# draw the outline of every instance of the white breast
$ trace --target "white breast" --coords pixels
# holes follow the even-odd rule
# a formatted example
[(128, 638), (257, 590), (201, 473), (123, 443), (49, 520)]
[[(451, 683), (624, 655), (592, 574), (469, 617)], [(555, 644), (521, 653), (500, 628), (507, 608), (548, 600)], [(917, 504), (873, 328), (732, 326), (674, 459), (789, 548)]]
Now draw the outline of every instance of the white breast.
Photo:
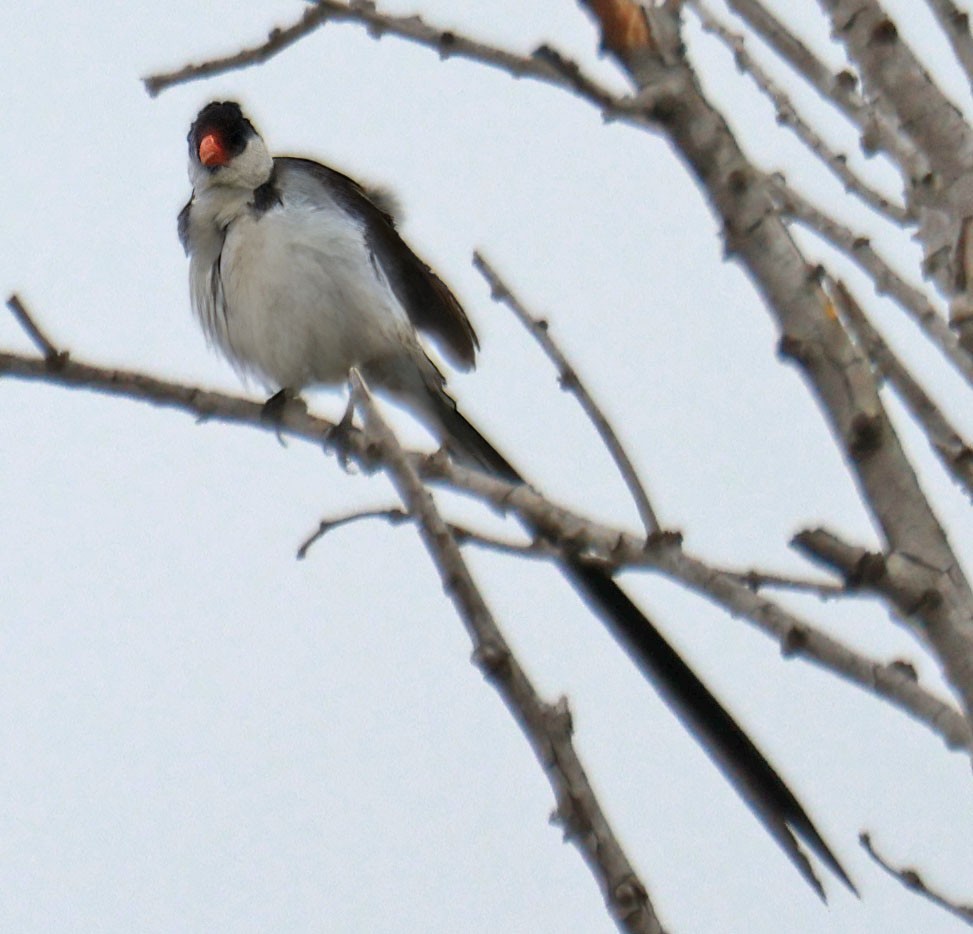
[(415, 366), (416, 339), (409, 319), (393, 293), (382, 270), (368, 249), (361, 224), (334, 204), (309, 204), (301, 200), (287, 202), (258, 215), (246, 207), (227, 226), (215, 280), (211, 273), (214, 260), (201, 251), (193, 255), (191, 275), (194, 308), (210, 337), (240, 369), (253, 373), (275, 388), (299, 389), (311, 384), (338, 384), (345, 380), (352, 365), (366, 368), (378, 361), (407, 357)]

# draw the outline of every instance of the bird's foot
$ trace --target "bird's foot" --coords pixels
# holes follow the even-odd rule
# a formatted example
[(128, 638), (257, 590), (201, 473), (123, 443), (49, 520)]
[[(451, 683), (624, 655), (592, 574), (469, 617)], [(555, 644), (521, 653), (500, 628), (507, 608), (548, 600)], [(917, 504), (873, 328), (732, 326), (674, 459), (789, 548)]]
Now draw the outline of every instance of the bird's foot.
[(264, 403), (261, 413), (261, 419), (274, 425), (278, 441), (283, 447), (285, 443), (281, 433), (285, 412), (290, 405), (297, 405), (304, 414), (308, 411), (306, 405), (297, 392), (285, 387), (273, 395)]
[(333, 449), (340, 465), (347, 472), (349, 468), (352, 451), (350, 443), (350, 434), (353, 427), (354, 413), (354, 404), (350, 397), (340, 420), (329, 428), (325, 434), (324, 443)]

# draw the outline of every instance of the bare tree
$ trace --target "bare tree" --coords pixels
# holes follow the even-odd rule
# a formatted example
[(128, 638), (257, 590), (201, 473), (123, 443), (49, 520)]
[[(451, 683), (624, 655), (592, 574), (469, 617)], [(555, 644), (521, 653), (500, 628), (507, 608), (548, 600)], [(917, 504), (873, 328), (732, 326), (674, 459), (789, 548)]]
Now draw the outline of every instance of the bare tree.
[[(957, 375), (965, 393), (973, 380), (973, 174), (973, 127), (905, 40), (878, 0), (820, 1), (820, 17), (845, 56), (840, 66), (824, 60), (788, 21), (759, 0), (728, 0), (723, 8), (705, 0), (584, 0), (579, 4), (597, 26), (603, 50), (630, 86), (621, 94), (549, 44), (524, 55), (412, 16), (391, 16), (365, 0), (320, 0), (256, 46), (144, 80), (149, 93), (268, 61), (329, 22), (348, 23), (386, 41), (407, 40), (445, 58), (458, 57), (550, 86), (632, 130), (663, 137), (693, 177), (720, 230), (726, 255), (743, 270), (775, 324), (781, 361), (797, 367), (848, 469), (850, 481), (879, 533), (880, 547), (849, 540), (833, 528), (805, 527), (790, 542), (819, 572), (796, 577), (754, 567), (744, 553), (730, 569), (695, 553), (663, 522), (632, 457), (552, 336), (548, 321), (529, 311), (497, 270), (479, 253), (474, 260), (496, 300), (510, 307), (548, 354), (564, 389), (576, 395), (616, 463), (643, 523), (639, 531), (613, 526), (559, 505), (528, 486), (465, 468), (445, 456), (403, 451), (357, 377), (353, 395), (363, 428), (337, 427), (293, 404), (270, 426), (259, 403), (76, 361), (48, 337), (16, 295), (8, 303), (42, 354), (0, 353), (0, 374), (88, 388), (182, 409), (203, 418), (241, 422), (335, 448), (365, 468), (388, 471), (406, 509), (370, 511), (326, 519), (302, 549), (349, 521), (377, 518), (416, 525), (473, 640), (476, 662), (524, 729), (555, 793), (558, 822), (594, 871), (614, 923), (626, 931), (662, 931), (648, 888), (616, 839), (571, 743), (571, 715), (565, 702), (542, 702), (505, 639), (467, 569), (459, 546), (473, 545), (521, 558), (569, 565), (580, 560), (609, 578), (628, 570), (658, 575), (708, 599), (775, 639), (785, 657), (802, 659), (883, 700), (928, 729), (951, 751), (969, 755), (973, 717), (973, 593), (964, 567), (901, 435), (918, 430), (946, 474), (973, 499), (973, 451), (951, 406), (938, 402), (925, 376), (883, 336), (882, 318), (892, 306), (920, 332), (942, 368)], [(876, 236), (858, 231), (839, 206), (816, 204), (783, 174), (753, 158), (761, 140), (742, 138), (707, 85), (707, 61), (725, 51), (770, 102), (777, 120), (868, 214)], [(909, 662), (878, 660), (831, 634), (786, 602), (793, 591), (839, 604), (861, 597), (879, 603), (943, 674), (950, 697), (922, 685)], [(466, 494), (524, 523), (528, 537), (508, 538), (447, 518), (426, 484)], [(926, 0), (968, 81), (973, 82), (973, 43), (967, 14), (946, 0)], [(969, 923), (971, 911), (907, 871), (892, 870), (865, 834), (866, 851), (904, 884)], [(798, 103), (810, 91), (858, 139), (863, 157), (838, 151), (829, 126)], [(921, 267), (889, 261), (875, 241), (912, 235), (922, 247)], [(768, 817), (759, 796), (749, 802), (804, 872), (785, 824), (801, 819)], [(735, 763), (720, 762), (741, 787)], [(894, 168), (895, 184), (876, 169)]]

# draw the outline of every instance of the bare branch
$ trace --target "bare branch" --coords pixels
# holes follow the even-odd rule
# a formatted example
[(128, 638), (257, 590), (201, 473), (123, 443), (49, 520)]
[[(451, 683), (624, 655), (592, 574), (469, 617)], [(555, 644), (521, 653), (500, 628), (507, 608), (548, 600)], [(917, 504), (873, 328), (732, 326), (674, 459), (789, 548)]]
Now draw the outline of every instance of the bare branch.
[(869, 238), (858, 234), (817, 208), (797, 192), (778, 179), (773, 179), (771, 183), (773, 193), (784, 214), (792, 218), (845, 254), (871, 277), (878, 294), (890, 296), (909, 316), (969, 384), (973, 385), (973, 358), (965, 351), (943, 315), (939, 313), (924, 292), (908, 283), (875, 251)]
[[(732, 616), (746, 619), (777, 641), (784, 658), (802, 658), (889, 702), (928, 727), (952, 750), (973, 748), (969, 727), (957, 709), (919, 685), (914, 666), (901, 660), (879, 662), (840, 642), (785, 608), (756, 594), (750, 580), (711, 566), (682, 550), (677, 536), (667, 535), (642, 548), (641, 558), (631, 552), (638, 540), (618, 538), (606, 565), (616, 568), (641, 567), (654, 570), (713, 601)], [(467, 529), (450, 526), (459, 541), (468, 541), (495, 551), (521, 557), (563, 560), (564, 548), (545, 540), (522, 545)], [(826, 595), (847, 595), (855, 591), (847, 586), (827, 588), (807, 581), (807, 589), (821, 587)], [(795, 584), (799, 590), (805, 582), (778, 577), (782, 585)], [(574, 534), (571, 547), (576, 548), (584, 542)]]
[(845, 191), (855, 195), (871, 208), (900, 227), (913, 217), (908, 209), (891, 201), (872, 187), (849, 167), (847, 155), (836, 152), (801, 115), (791, 99), (748, 51), (743, 36), (732, 31), (719, 21), (701, 0), (690, 0), (690, 5), (696, 12), (705, 30), (717, 36), (732, 52), (738, 68), (750, 76), (775, 107), (778, 123), (789, 128), (843, 185)]
[[(897, 617), (911, 627), (916, 625), (923, 634), (928, 633), (925, 621), (939, 612), (944, 602), (943, 592), (935, 586), (931, 586), (926, 563), (922, 556), (898, 551), (882, 554), (847, 542), (833, 532), (823, 528), (800, 531), (792, 540), (792, 545), (812, 559), (842, 574), (849, 586), (873, 592), (885, 597)], [(952, 660), (954, 664), (970, 664), (968, 659), (958, 657)]]
[(17, 294), (12, 294), (7, 301), (7, 306), (35, 345), (42, 352), (48, 365), (57, 365), (67, 360), (67, 354), (58, 350), (38, 326)]
[(948, 185), (970, 170), (970, 154), (973, 150), (973, 130), (966, 123), (962, 115), (915, 56), (880, 3), (875, 0), (822, 0), (821, 5), (829, 16), (835, 37), (844, 44), (850, 58), (856, 63), (864, 81), (873, 96), (880, 99), (895, 112), (901, 126), (908, 128), (909, 137), (920, 149), (934, 171), (941, 174)]
[(905, 176), (907, 198), (911, 195), (912, 184), (928, 172), (928, 162), (912, 141), (905, 135), (893, 113), (879, 102), (866, 102), (859, 92), (857, 76), (848, 68), (836, 75), (822, 62), (778, 19), (758, 0), (727, 0), (728, 6), (756, 32), (765, 42), (824, 98), (832, 103), (859, 128), (862, 135), (862, 148), (867, 155), (882, 150), (893, 159)]
[[(924, 691), (895, 665), (885, 666), (862, 658), (753, 591), (743, 583), (683, 553), (674, 534), (661, 534), (648, 542), (582, 518), (546, 500), (527, 486), (510, 483), (451, 462), (441, 451), (433, 455), (409, 454), (411, 461), (422, 476), (485, 500), (503, 513), (513, 511), (549, 531), (574, 555), (580, 550), (603, 555), (607, 563), (651, 567), (703, 593), (735, 615), (742, 615), (776, 637), (788, 654), (810, 659), (841, 674), (853, 683), (886, 698), (939, 734), (951, 749), (970, 746), (970, 733), (965, 720), (952, 707)], [(214, 420), (245, 425), (276, 434), (280, 432), (352, 457), (368, 470), (376, 466), (375, 454), (360, 431), (350, 426), (336, 443), (334, 422), (313, 415), (300, 405), (286, 405), (272, 422), (267, 420), (263, 402), (166, 381), (142, 373), (102, 368), (67, 358), (63, 366), (52, 367), (44, 360), (0, 351), (0, 375), (99, 392), (184, 411), (201, 421)], [(562, 556), (562, 548), (549, 553)]]
[(560, 385), (566, 391), (574, 395), (608, 450), (632, 496), (647, 535), (651, 536), (660, 529), (659, 521), (636, 469), (607, 418), (587, 390), (579, 375), (551, 336), (547, 320), (534, 317), (519, 300), (479, 251), (474, 253), (473, 264), (490, 285), (492, 299), (506, 305), (534, 338), (557, 369)]
[[(214, 420), (244, 424), (276, 434), (283, 431), (292, 436), (335, 448), (329, 438), (335, 427), (334, 422), (309, 414), (302, 404), (286, 404), (272, 421), (266, 418), (264, 402), (163, 380), (144, 373), (102, 367), (84, 363), (68, 358), (62, 364), (52, 367), (46, 360), (0, 351), (0, 376), (7, 375), (20, 379), (89, 390), (115, 396), (125, 397), (163, 407), (180, 409), (195, 416), (200, 421)], [(351, 433), (348, 441), (355, 455), (368, 462), (367, 452), (357, 433)]]
[(914, 677), (899, 662), (884, 663), (873, 660), (828, 635), (780, 605), (753, 592), (750, 588), (680, 549), (671, 546), (654, 548), (654, 569), (706, 596), (735, 616), (743, 617), (777, 640), (785, 657), (799, 657), (814, 663), (889, 702), (933, 730), (950, 749), (972, 749), (973, 744), (968, 723), (955, 707), (923, 689)]
[[(202, 420), (210, 419), (245, 424), (275, 433), (281, 432), (333, 449), (340, 449), (370, 470), (376, 465), (376, 451), (360, 431), (348, 426), (339, 442), (334, 441), (334, 422), (311, 415), (302, 404), (285, 404), (270, 421), (265, 415), (265, 403), (166, 381), (136, 372), (102, 368), (68, 359), (60, 366), (52, 367), (43, 359), (35, 359), (0, 351), (0, 374), (74, 388), (82, 388), (187, 411)], [(568, 716), (559, 705), (551, 706), (539, 702), (531, 714), (547, 732), (541, 760), (550, 774), (564, 775), (564, 801), (559, 793), (559, 813), (567, 832), (588, 857), (589, 851), (597, 857), (601, 881), (612, 886), (605, 894), (619, 924), (626, 930), (660, 932), (644, 889), (622, 853), (610, 845), (608, 825), (600, 811), (593, 811), (580, 783), (585, 778), (569, 748)], [(410, 452), (409, 462), (437, 472), (448, 459), (439, 455), (427, 457)], [(483, 664), (500, 664), (504, 660), (493, 658), (485, 649)]]
[(322, 25), (327, 20), (327, 12), (321, 5), (307, 7), (298, 23), (284, 28), (276, 27), (271, 30), (266, 41), (258, 46), (243, 49), (235, 54), (197, 64), (189, 64), (175, 71), (148, 76), (142, 80), (149, 95), (153, 97), (172, 86), (263, 63), (299, 40)]
[(372, 401), (357, 370), (352, 372), (353, 397), (363, 413), (366, 433), (378, 448), (389, 477), (420, 527), (421, 537), (440, 575), (445, 590), (461, 617), (474, 644), (473, 660), (489, 683), (494, 686), (526, 735), (549, 780), (557, 800), (557, 821), (563, 826), (566, 838), (576, 845), (595, 874), (613, 918), (622, 931), (662, 933), (662, 928), (644, 887), (617, 840), (601, 808), (570, 740), (574, 728), (565, 698), (553, 705), (542, 701), (505, 640), (467, 568), (459, 548), (410, 461)]
[(973, 129), (916, 56), (878, 0), (820, 0), (831, 21), (833, 35), (843, 43), (850, 58), (854, 59), (870, 96), (895, 112), (901, 126), (925, 157), (931, 170), (922, 181), (917, 203), (920, 222), (918, 237), (924, 249), (924, 274), (934, 279), (941, 292), (950, 297), (957, 292), (958, 272), (953, 262), (965, 219), (973, 214)]
[(965, 11), (960, 10), (952, 0), (925, 0), (932, 10), (948, 38), (958, 61), (965, 72), (968, 80), (973, 84), (973, 36), (971, 36), (969, 14)]
[[(973, 591), (883, 407), (873, 373), (847, 333), (820, 284), (816, 269), (805, 258), (774, 207), (763, 175), (748, 160), (722, 114), (710, 103), (686, 54), (680, 31), (679, 2), (651, 6), (653, 42), (617, 58), (638, 87), (654, 95), (659, 125), (704, 190), (721, 223), (727, 253), (740, 260), (780, 330), (780, 353), (797, 365), (812, 390), (854, 475), (865, 503), (896, 555), (924, 555), (925, 563), (909, 568), (910, 575), (940, 596), (939, 602), (923, 605), (917, 619), (948, 680), (961, 697), (967, 716), (973, 716)], [(593, 0), (580, 1), (598, 17)]]
[[(803, 658), (886, 700), (938, 734), (950, 750), (973, 748), (969, 727), (957, 709), (920, 686), (913, 666), (905, 661), (879, 662), (838, 641), (794, 613), (754, 592), (754, 575), (743, 575), (718, 569), (682, 550), (678, 535), (658, 536), (648, 545), (574, 516), (551, 521), (556, 526), (564, 527), (568, 521), (584, 524), (585, 535), (571, 525), (569, 546), (544, 539), (522, 544), (451, 524), (449, 529), (459, 543), (470, 543), (520, 558), (539, 558), (556, 562), (564, 560), (567, 548), (586, 547), (589, 555), (600, 555), (606, 566), (616, 569), (635, 568), (651, 569), (711, 600), (733, 616), (745, 618), (778, 642), (784, 658)], [(758, 581), (813, 592), (823, 596), (846, 596), (860, 591), (857, 584), (837, 586), (768, 575), (757, 575)], [(510, 500), (505, 497), (496, 502), (510, 507)]]
[(886, 556), (869, 550), (862, 546), (849, 543), (830, 530), (820, 527), (801, 531), (793, 537), (791, 544), (805, 555), (832, 570), (840, 573), (850, 587), (859, 588), (874, 586), (886, 573)]
[(924, 897), (966, 923), (973, 926), (973, 906), (961, 904), (949, 899), (928, 887), (917, 870), (910, 868), (896, 868), (875, 850), (870, 833), (864, 832), (859, 836), (859, 841), (870, 857), (887, 873), (898, 881), (906, 888)]
[[(565, 553), (540, 537), (528, 542), (521, 542), (481, 532), (464, 525), (447, 522), (447, 528), (458, 545), (473, 544), (496, 553), (525, 558), (544, 558), (554, 561), (564, 560)], [(327, 534), (343, 526), (360, 521), (377, 519), (386, 521), (393, 526), (414, 521), (414, 517), (398, 508), (356, 511), (330, 520), (321, 520), (318, 528), (301, 545), (297, 554), (297, 559), (304, 559), (312, 546)]]
[(172, 86), (264, 62), (329, 21), (353, 23), (366, 27), (370, 36), (377, 39), (389, 34), (434, 50), (441, 58), (460, 57), (504, 71), (514, 77), (529, 77), (573, 93), (614, 117), (641, 121), (641, 106), (621, 99), (583, 73), (579, 65), (563, 54), (546, 45), (525, 56), (488, 45), (450, 30), (429, 25), (418, 16), (397, 16), (378, 12), (372, 2), (357, 0), (343, 3), (332, 0), (317, 0), (314, 6), (307, 9), (298, 22), (286, 27), (273, 29), (264, 43), (225, 57), (144, 78), (144, 84), (151, 97)]
[(963, 716), (949, 704), (921, 688), (898, 663), (883, 664), (864, 657), (740, 582), (683, 551), (677, 534), (661, 533), (648, 542), (578, 515), (545, 499), (526, 486), (517, 486), (440, 458), (428, 458), (422, 465), (423, 475), (432, 480), (443, 480), (492, 504), (503, 513), (512, 511), (536, 527), (543, 527), (558, 552), (582, 553), (611, 567), (643, 567), (652, 569), (715, 601), (732, 615), (747, 619), (778, 641), (784, 654), (812, 661), (887, 700), (933, 730), (950, 749), (972, 748), (970, 729)]
[(840, 311), (877, 369), (890, 383), (924, 431), (930, 444), (945, 468), (973, 500), (973, 449), (960, 435), (933, 400), (894, 353), (868, 319), (861, 307), (841, 281), (834, 283), (833, 292)]

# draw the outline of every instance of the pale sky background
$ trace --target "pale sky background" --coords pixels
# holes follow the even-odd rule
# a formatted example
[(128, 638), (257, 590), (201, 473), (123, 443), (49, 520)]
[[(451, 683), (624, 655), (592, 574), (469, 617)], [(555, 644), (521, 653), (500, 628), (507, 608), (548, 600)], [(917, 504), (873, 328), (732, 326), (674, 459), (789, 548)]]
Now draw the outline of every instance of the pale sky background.
[[(322, 517), (395, 501), (384, 479), (349, 476), (313, 447), (94, 394), (0, 380), (0, 930), (12, 932), (605, 932), (614, 930), (582, 859), (548, 823), (553, 796), (517, 727), (468, 661), (470, 646), (414, 530), (364, 523), (326, 537), (301, 564), (294, 550)], [(717, 224), (685, 171), (662, 140), (603, 121), (586, 105), (556, 90), (333, 24), (264, 66), (147, 97), (139, 77), (253, 43), (302, 12), (302, 3), (177, 3), (7, 4), (0, 101), (2, 237), (0, 291), (19, 290), (55, 341), (78, 358), (239, 392), (232, 368), (208, 350), (191, 314), (174, 217), (187, 198), (185, 131), (209, 99), (240, 98), (274, 152), (310, 155), (397, 191), (405, 207), (404, 234), (460, 294), (482, 338), (479, 370), (450, 383), (463, 409), (548, 494), (635, 529), (634, 509), (594, 434), (526, 334), (489, 297), (469, 258), (480, 246), (530, 306), (543, 313), (629, 445), (666, 525), (683, 530), (688, 547), (717, 563), (806, 571), (785, 543), (796, 530), (823, 522), (868, 545), (877, 541), (821, 418), (794, 369), (777, 361), (772, 321), (737, 266), (723, 262)], [(827, 877), (831, 907), (822, 906), (699, 748), (554, 570), (468, 549), (468, 557), (498, 620), (545, 696), (571, 698), (579, 748), (609, 816), (672, 932), (952, 932), (966, 928), (886, 878), (856, 845), (864, 828), (894, 861), (914, 864), (947, 893), (973, 900), (973, 788), (968, 760), (883, 703), (799, 661), (783, 661), (772, 641), (692, 595), (645, 574), (624, 580), (788, 779), (862, 890), (860, 903)], [(609, 61), (596, 58), (597, 33), (573, 2), (414, 0), (382, 4), (524, 52), (548, 40), (620, 90), (625, 85)], [(710, 92), (728, 104), (749, 153), (864, 230), (869, 220), (783, 131), (734, 73), (727, 55), (691, 30)], [(909, 637), (864, 599), (836, 607), (793, 598), (787, 603), (879, 659), (912, 658), (928, 686), (940, 683)], [(878, 321), (934, 383), (968, 433), (973, 430), (968, 399), (889, 304), (870, 302)], [(968, 504), (950, 486), (895, 408), (956, 547), (969, 559), (973, 540)], [(922, 3), (898, 0), (899, 24), (969, 112), (967, 94)], [(819, 16), (809, 4), (805, 35), (835, 61)], [(29, 349), (25, 336), (0, 313), (0, 347)], [(855, 137), (817, 105), (835, 139), (851, 150)], [(343, 399), (322, 392), (312, 400), (324, 413), (340, 414)], [(896, 241), (887, 250), (914, 271), (916, 250)], [(406, 438), (423, 437), (402, 418)]]

